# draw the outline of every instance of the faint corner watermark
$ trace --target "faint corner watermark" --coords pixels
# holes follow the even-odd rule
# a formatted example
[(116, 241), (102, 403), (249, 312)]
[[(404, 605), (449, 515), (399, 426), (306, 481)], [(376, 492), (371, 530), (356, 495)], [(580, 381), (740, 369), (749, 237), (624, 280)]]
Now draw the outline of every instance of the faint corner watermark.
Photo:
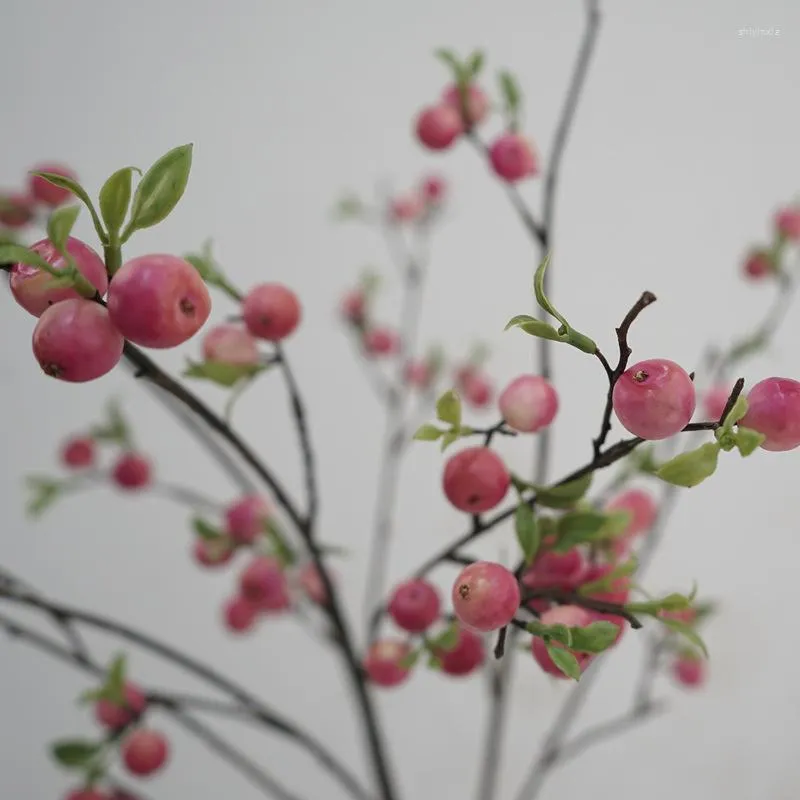
[(738, 29), (738, 38), (778, 38), (782, 36), (783, 32), (780, 27), (770, 26), (768, 27), (743, 27)]

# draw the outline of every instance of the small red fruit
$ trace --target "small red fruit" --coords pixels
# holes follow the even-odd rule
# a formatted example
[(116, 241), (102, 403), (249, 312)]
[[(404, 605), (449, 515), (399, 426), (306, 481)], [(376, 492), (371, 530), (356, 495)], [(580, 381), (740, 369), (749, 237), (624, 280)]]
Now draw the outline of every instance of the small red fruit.
[(76, 437), (67, 441), (62, 448), (61, 453), (61, 460), (65, 467), (72, 469), (82, 469), (90, 467), (94, 465), (96, 454), (96, 448), (94, 440), (89, 437)]
[(452, 599), (455, 616), (466, 626), (474, 630), (484, 632), (496, 630), (508, 624), (519, 608), (521, 596), (518, 582), (514, 574), (500, 564), (489, 562), (476, 562), (463, 569), (453, 584)]
[(438, 592), (433, 585), (422, 579), (415, 579), (399, 585), (393, 593), (388, 606), (388, 612), (398, 626), (411, 633), (420, 633), (426, 630), (438, 619), (440, 610), (440, 601)]
[(121, 753), (125, 765), (132, 774), (139, 776), (145, 776), (150, 775), (162, 768), (167, 760), (169, 753), (168, 743), (165, 737), (159, 733), (148, 729), (140, 728), (131, 733), (122, 744)]
[(395, 686), (406, 680), (410, 671), (399, 663), (412, 652), (410, 645), (403, 641), (395, 639), (385, 639), (374, 642), (370, 647), (364, 660), (364, 669), (370, 681), (375, 684), (386, 688)]
[(443, 473), (443, 490), (450, 503), (459, 510), (474, 514), (485, 512), (493, 508), (501, 502), (507, 493), (510, 483), (510, 475), (501, 458), (493, 451), (486, 447), (476, 446), (464, 449), (450, 458), (446, 464)]
[(420, 143), (429, 149), (437, 151), (449, 148), (463, 131), (463, 125), (459, 111), (451, 106), (445, 104), (426, 108), (421, 111), (416, 120), (415, 125), (416, 133)]
[(242, 310), (245, 324), (250, 333), (255, 337), (270, 341), (280, 341), (290, 335), (297, 327), (301, 318), (301, 306), (295, 293), (285, 286), (275, 283), (268, 283), (253, 287), (242, 302)]
[[(72, 197), (72, 193), (68, 189), (62, 188), (51, 183), (46, 179), (38, 176), (31, 175), (29, 181), (29, 191), (33, 198), (40, 203), (52, 207), (59, 206)], [(72, 170), (58, 163), (47, 162), (38, 164), (32, 168), (30, 172), (47, 172), (77, 181), (77, 176)]]
[(112, 469), (112, 478), (119, 488), (126, 490), (137, 490), (145, 487), (151, 482), (152, 470), (151, 462), (143, 455), (133, 452), (126, 452), (119, 457)]

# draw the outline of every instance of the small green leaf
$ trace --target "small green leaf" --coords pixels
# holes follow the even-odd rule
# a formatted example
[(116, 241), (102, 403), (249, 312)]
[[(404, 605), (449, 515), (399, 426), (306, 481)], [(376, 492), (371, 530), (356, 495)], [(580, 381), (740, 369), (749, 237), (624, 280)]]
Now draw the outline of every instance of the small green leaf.
[(75, 196), (80, 199), (90, 212), (95, 229), (102, 243), (107, 244), (108, 238), (90, 198), (88, 194), (80, 184), (71, 178), (47, 172), (35, 172), (30, 174), (43, 178), (54, 185), (69, 191)]
[(461, 403), (459, 395), (455, 390), (451, 389), (444, 393), (438, 400), (436, 404), (436, 408), (437, 418), (441, 421), (449, 424), (456, 428), (460, 427), (461, 419)]
[(751, 454), (762, 444), (766, 437), (759, 432), (742, 426), (738, 426), (734, 435), (735, 445), (738, 449), (741, 456), (745, 457)]
[(564, 674), (568, 677), (578, 681), (581, 676), (581, 669), (576, 657), (569, 651), (555, 645), (547, 644), (547, 651), (555, 666)]
[(570, 328), (566, 333), (564, 340), (581, 351), (592, 355), (596, 353), (597, 349), (596, 343), (589, 337)]
[(456, 429), (445, 432), (442, 437), (440, 450), (443, 452), (454, 442), (459, 438), (461, 434), (459, 429)]
[(26, 505), (26, 511), (29, 516), (36, 518), (46, 511), (59, 497), (63, 488), (62, 482), (42, 477), (30, 476), (25, 480), (28, 486), (31, 494)]
[(132, 445), (132, 438), (129, 427), (125, 419), (118, 400), (110, 400), (107, 406), (107, 422), (98, 426), (94, 426), (91, 430), (92, 438), (102, 442), (107, 442), (120, 445), (130, 449)]
[(528, 485), (536, 491), (536, 503), (541, 506), (558, 509), (568, 509), (575, 505), (586, 493), (590, 487), (592, 480), (592, 473), (588, 473), (580, 478), (562, 485), (547, 487), (532, 484)]
[(424, 424), (418, 428), (413, 437), (414, 440), (423, 441), (436, 441), (446, 432), (431, 424)]
[(476, 51), (472, 53), (467, 62), (467, 68), (470, 78), (472, 78), (479, 74), (483, 67), (484, 63), (484, 55), (482, 51)]
[(419, 648), (411, 651), (400, 659), (398, 663), (398, 668), (405, 670), (410, 670), (415, 666), (419, 659), (422, 652)]
[(445, 49), (440, 49), (435, 52), (435, 56), (452, 70), (455, 77), (458, 78), (462, 73), (464, 68), (460, 61), (452, 51)]
[(572, 642), (572, 633), (570, 627), (560, 623), (545, 626), (546, 630), (543, 635), (547, 640), (560, 642), (562, 644), (566, 646), (571, 646)]
[(183, 372), (184, 377), (203, 379), (210, 381), (226, 388), (230, 388), (244, 378), (250, 378), (267, 369), (267, 365), (263, 364), (247, 365), (239, 365), (213, 361), (195, 362), (188, 360), (188, 368)]
[(602, 512), (591, 510), (580, 510), (564, 514), (558, 521), (558, 541), (553, 549), (557, 552), (567, 552), (577, 545), (602, 539), (607, 527), (609, 515)]
[(596, 621), (585, 627), (571, 627), (572, 641), (570, 646), (572, 650), (588, 653), (598, 653), (603, 651), (614, 644), (621, 628), (616, 624), (609, 621)]
[(126, 659), (124, 655), (119, 655), (114, 660), (109, 668), (106, 682), (104, 688), (104, 693), (107, 699), (116, 705), (123, 706), (126, 704), (125, 690)]
[(722, 428), (729, 431), (733, 429), (734, 424), (740, 420), (746, 415), (748, 408), (748, 402), (746, 398), (743, 394), (740, 394), (733, 406), (726, 416), (722, 424)]
[(441, 670), (442, 664), (440, 659), (437, 655), (433, 653), (429, 653), (427, 664), (427, 668), (434, 670)]
[(64, 206), (55, 210), (48, 219), (47, 226), (47, 233), (49, 240), (53, 243), (57, 250), (63, 254), (66, 252), (66, 243), (80, 212), (80, 206), (75, 205), (71, 206)]
[(634, 554), (627, 561), (617, 566), (609, 573), (601, 579), (583, 584), (578, 589), (578, 593), (585, 596), (606, 592), (611, 590), (615, 583), (621, 579), (632, 576), (638, 568), (638, 560)]
[(294, 552), (287, 543), (285, 538), (278, 525), (274, 520), (270, 519), (266, 524), (265, 529), (272, 545), (275, 556), (284, 566), (290, 566), (294, 564), (297, 559)]
[(456, 647), (460, 638), (460, 632), (458, 623), (452, 622), (445, 630), (429, 643), (436, 649), (444, 651), (449, 651)]
[(196, 535), (205, 541), (213, 541), (225, 538), (225, 533), (220, 529), (212, 525), (200, 517), (194, 517), (191, 522), (192, 527)]
[(21, 245), (11, 244), (2, 244), (0, 247), (0, 264), (19, 263), (36, 267), (52, 275), (59, 277), (63, 277), (58, 270), (55, 270), (51, 265), (35, 252)]
[(116, 238), (124, 223), (130, 203), (132, 187), (132, 175), (134, 171), (141, 175), (141, 170), (135, 167), (124, 167), (111, 175), (100, 189), (99, 202), (101, 214), (112, 240)]
[(531, 565), (538, 551), (541, 542), (541, 538), (535, 515), (531, 506), (526, 503), (520, 503), (516, 509), (515, 518), (515, 528), (517, 539), (523, 554), (526, 565)]
[(184, 260), (194, 266), (202, 279), (206, 282), (211, 283), (216, 276), (216, 272), (212, 263), (201, 256), (196, 254), (187, 254), (183, 256)]
[(701, 651), (707, 659), (709, 655), (706, 645), (703, 640), (693, 627), (681, 621), (673, 619), (658, 617), (659, 621), (666, 627), (684, 637)]
[(62, 740), (54, 744), (51, 751), (54, 758), (61, 766), (76, 768), (81, 768), (87, 765), (98, 753), (102, 746), (102, 744), (86, 740)]
[(334, 208), (333, 213), (334, 218), (341, 221), (354, 219), (359, 217), (364, 213), (365, 209), (364, 205), (358, 197), (351, 194), (349, 194), (342, 197), (337, 203)]
[(165, 219), (175, 207), (185, 192), (190, 172), (192, 160), (192, 144), (187, 144), (173, 149), (156, 161), (144, 175), (138, 185), (134, 195), (129, 223), (122, 237), (123, 243), (135, 231), (154, 226)]
[(498, 75), (501, 91), (504, 101), (506, 112), (512, 119), (516, 118), (520, 105), (522, 97), (519, 85), (514, 75), (507, 71), (502, 71)]
[(519, 328), (530, 335), (555, 341), (561, 341), (561, 338), (553, 326), (536, 318), (529, 315), (517, 315), (510, 320), (506, 325), (504, 330), (508, 330), (514, 327)]
[(705, 444), (695, 450), (678, 455), (661, 466), (655, 474), (664, 481), (674, 485), (690, 488), (698, 485), (713, 474), (717, 467), (720, 445), (716, 442)]

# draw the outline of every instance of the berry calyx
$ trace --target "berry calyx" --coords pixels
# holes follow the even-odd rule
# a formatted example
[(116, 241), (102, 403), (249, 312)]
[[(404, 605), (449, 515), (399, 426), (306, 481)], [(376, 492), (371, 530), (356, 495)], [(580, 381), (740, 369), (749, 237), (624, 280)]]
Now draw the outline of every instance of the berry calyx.
[(440, 600), (438, 592), (433, 585), (422, 579), (414, 579), (401, 584), (394, 590), (388, 605), (388, 612), (396, 624), (402, 629), (412, 633), (420, 633), (426, 630), (438, 619), (440, 610)]
[(523, 375), (511, 382), (500, 395), (498, 402), (500, 411), (508, 426), (520, 432), (535, 432), (550, 425), (558, 412), (558, 396), (553, 386), (544, 378), (534, 375)]
[(467, 448), (453, 455), (447, 462), (444, 469), (442, 483), (445, 496), (454, 507), (465, 512), (475, 514), (490, 510), (500, 503), (507, 493), (510, 483), (510, 475), (503, 461), (496, 453), (487, 447), (476, 446)]
[(474, 630), (484, 632), (496, 630), (508, 624), (514, 616), (520, 604), (520, 591), (518, 582), (514, 574), (500, 564), (489, 562), (476, 562), (464, 568), (454, 582), (452, 592), (452, 599), (455, 616), (466, 626)]
[(442, 105), (427, 107), (420, 112), (415, 122), (416, 135), (421, 144), (431, 150), (438, 151), (449, 148), (464, 130), (462, 119), (458, 110), (449, 105), (443, 104)]
[(758, 431), (766, 437), (760, 446), (765, 450), (778, 452), (792, 450), (800, 445), (800, 382), (788, 378), (770, 377), (754, 385), (747, 396), (748, 410), (740, 424), (744, 427)]
[(139, 776), (145, 776), (150, 775), (162, 768), (166, 762), (169, 754), (169, 748), (167, 740), (161, 733), (147, 729), (141, 728), (131, 733), (123, 742), (121, 748), (122, 759), (127, 769), (133, 774)]
[(386, 688), (395, 686), (406, 680), (409, 675), (410, 670), (401, 665), (401, 661), (411, 653), (411, 646), (405, 642), (397, 639), (384, 639), (375, 642), (371, 645), (363, 662), (364, 669), (370, 681), (375, 684)]
[(67, 441), (63, 446), (61, 450), (61, 460), (64, 466), (70, 469), (84, 469), (93, 466), (96, 458), (96, 448), (94, 440), (89, 437), (76, 437)]
[(528, 177), (535, 176), (539, 171), (538, 157), (530, 142), (518, 133), (506, 133), (498, 137), (490, 147), (489, 152), (490, 163), (495, 173), (503, 180), (509, 182), (516, 182)]
[(118, 487), (125, 490), (136, 490), (144, 488), (151, 482), (152, 474), (152, 465), (148, 458), (138, 453), (132, 452), (126, 452), (119, 457), (112, 469), (112, 478)]
[(276, 283), (268, 283), (254, 287), (245, 297), (242, 304), (242, 311), (245, 324), (250, 333), (258, 338), (270, 341), (281, 341), (291, 334), (297, 327), (301, 318), (301, 306), (296, 294), (284, 285)]

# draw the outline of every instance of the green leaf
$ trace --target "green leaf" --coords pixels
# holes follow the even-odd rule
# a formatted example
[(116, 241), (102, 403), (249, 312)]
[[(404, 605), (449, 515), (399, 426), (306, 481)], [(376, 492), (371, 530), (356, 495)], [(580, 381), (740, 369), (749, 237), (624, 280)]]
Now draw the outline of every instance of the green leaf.
[(555, 665), (564, 675), (577, 681), (581, 678), (581, 669), (576, 657), (569, 651), (557, 646), (547, 644), (547, 652)]
[(52, 275), (59, 277), (63, 277), (59, 270), (54, 269), (51, 265), (35, 252), (21, 245), (11, 244), (2, 244), (0, 247), (0, 264), (19, 263), (39, 268)]
[(530, 335), (555, 341), (562, 341), (555, 328), (549, 324), (529, 315), (518, 315), (509, 320), (504, 329), (506, 331), (514, 327), (519, 328)]
[(518, 83), (514, 75), (507, 71), (503, 71), (499, 73), (498, 78), (507, 113), (513, 117), (516, 117), (522, 98), (521, 91)]
[(435, 56), (452, 70), (454, 76), (458, 79), (462, 74), (464, 70), (462, 63), (460, 61), (452, 51), (445, 49), (439, 49), (435, 51)]
[(609, 515), (604, 513), (592, 510), (580, 510), (565, 514), (558, 521), (558, 541), (553, 549), (557, 552), (567, 552), (577, 545), (587, 542), (596, 541), (602, 538), (607, 527)]
[(212, 361), (196, 362), (188, 361), (188, 368), (183, 372), (184, 377), (203, 379), (210, 381), (226, 388), (230, 388), (244, 378), (250, 378), (267, 369), (267, 365), (263, 364), (247, 365), (238, 365)]
[(659, 621), (666, 627), (682, 636), (690, 642), (701, 651), (707, 659), (709, 655), (706, 645), (703, 640), (693, 627), (681, 621), (673, 619), (658, 617)]
[(99, 752), (102, 746), (100, 743), (84, 740), (77, 740), (63, 740), (55, 743), (52, 747), (52, 754), (55, 760), (62, 766), (76, 768), (81, 768), (87, 765)]
[(132, 446), (132, 438), (129, 427), (121, 410), (120, 403), (116, 400), (110, 400), (107, 406), (107, 422), (101, 425), (95, 426), (91, 429), (91, 434), (93, 438), (99, 441), (113, 443), (129, 448)]
[(449, 424), (456, 428), (460, 426), (461, 420), (461, 403), (459, 395), (455, 390), (451, 389), (444, 393), (438, 400), (436, 404), (436, 408), (437, 418), (441, 421)]
[(419, 648), (411, 651), (399, 660), (398, 665), (401, 669), (408, 670), (412, 669), (418, 661), (422, 652)]
[(723, 421), (722, 427), (726, 430), (732, 430), (734, 425), (746, 415), (748, 408), (748, 402), (744, 394), (740, 394), (730, 411), (728, 413)]
[(91, 200), (88, 194), (80, 184), (71, 178), (47, 172), (33, 172), (30, 174), (43, 178), (54, 185), (69, 191), (75, 196), (80, 199), (90, 212), (95, 229), (102, 243), (107, 244), (108, 238)]
[(130, 203), (132, 187), (132, 175), (135, 170), (140, 176), (142, 171), (135, 167), (124, 167), (111, 175), (101, 188), (99, 195), (99, 202), (101, 214), (112, 240), (116, 238), (124, 223)]
[(571, 646), (572, 642), (572, 633), (571, 628), (561, 623), (547, 625), (542, 637), (550, 641), (556, 641), (566, 646)]
[(460, 438), (461, 432), (459, 429), (455, 429), (446, 432), (443, 434), (440, 449), (442, 453), (454, 442), (459, 438)]
[(358, 218), (364, 213), (365, 209), (364, 205), (358, 197), (352, 194), (348, 194), (341, 198), (334, 207), (333, 214), (334, 218), (340, 220), (348, 220)]
[(759, 432), (739, 425), (734, 435), (735, 444), (741, 456), (745, 457), (751, 454), (762, 444), (766, 437)]
[(568, 509), (575, 505), (586, 493), (590, 487), (592, 480), (592, 473), (588, 473), (580, 478), (562, 485), (548, 487), (531, 484), (529, 486), (536, 491), (536, 503), (541, 506), (558, 509)]
[(597, 352), (597, 345), (591, 338), (571, 328), (567, 330), (566, 334), (563, 338), (567, 343), (588, 354), (593, 355)]
[(26, 513), (31, 517), (36, 518), (46, 511), (59, 497), (63, 488), (62, 482), (42, 477), (30, 476), (25, 480), (28, 486), (31, 494), (26, 505)]
[(80, 206), (75, 205), (71, 206), (64, 206), (52, 212), (47, 223), (47, 234), (49, 239), (60, 253), (65, 254), (66, 250), (66, 243), (80, 212)]
[(266, 524), (266, 531), (272, 544), (275, 557), (285, 566), (292, 566), (297, 560), (295, 554), (291, 548), (287, 543), (283, 534), (275, 521), (270, 519)]
[(431, 424), (424, 424), (418, 428), (413, 437), (414, 440), (423, 441), (436, 441), (446, 432)]
[(106, 699), (118, 706), (126, 706), (125, 690), (126, 659), (124, 655), (119, 655), (114, 660), (109, 668), (106, 681), (104, 688), (104, 692)]
[(125, 232), (122, 237), (123, 242), (135, 231), (154, 226), (166, 218), (175, 207), (183, 195), (187, 185), (192, 161), (192, 144), (187, 144), (173, 149), (156, 161), (144, 175), (138, 185), (134, 196), (131, 211), (131, 217)]
[(449, 651), (456, 647), (459, 641), (460, 635), (458, 623), (454, 621), (440, 634), (430, 642), (431, 646), (438, 650)]
[(631, 613), (646, 614), (656, 617), (663, 611), (679, 611), (687, 609), (691, 606), (691, 599), (679, 593), (673, 593), (662, 598), (655, 599), (644, 602), (634, 602), (625, 604), (625, 609)]
[(191, 522), (192, 528), (197, 536), (206, 541), (213, 541), (225, 538), (225, 533), (220, 529), (212, 525), (200, 517), (194, 517)]
[(585, 627), (571, 627), (572, 641), (570, 646), (572, 650), (588, 653), (598, 653), (603, 651), (614, 644), (619, 633), (620, 626), (609, 621), (596, 621)]
[(588, 583), (582, 584), (578, 589), (578, 593), (585, 596), (589, 596), (605, 592), (610, 591), (616, 582), (623, 578), (632, 576), (638, 568), (638, 559), (633, 554), (627, 561), (615, 567), (612, 571), (602, 578)]
[(655, 474), (663, 480), (671, 484), (688, 488), (698, 485), (713, 474), (717, 467), (720, 445), (716, 442), (705, 444), (695, 450), (678, 455), (661, 466)]
[(467, 62), (467, 69), (471, 78), (476, 76), (482, 70), (484, 63), (484, 55), (482, 51), (474, 51), (471, 55)]
[(541, 538), (535, 515), (531, 506), (523, 502), (518, 505), (515, 514), (515, 528), (517, 539), (523, 554), (526, 565), (531, 565), (538, 551), (541, 542)]

